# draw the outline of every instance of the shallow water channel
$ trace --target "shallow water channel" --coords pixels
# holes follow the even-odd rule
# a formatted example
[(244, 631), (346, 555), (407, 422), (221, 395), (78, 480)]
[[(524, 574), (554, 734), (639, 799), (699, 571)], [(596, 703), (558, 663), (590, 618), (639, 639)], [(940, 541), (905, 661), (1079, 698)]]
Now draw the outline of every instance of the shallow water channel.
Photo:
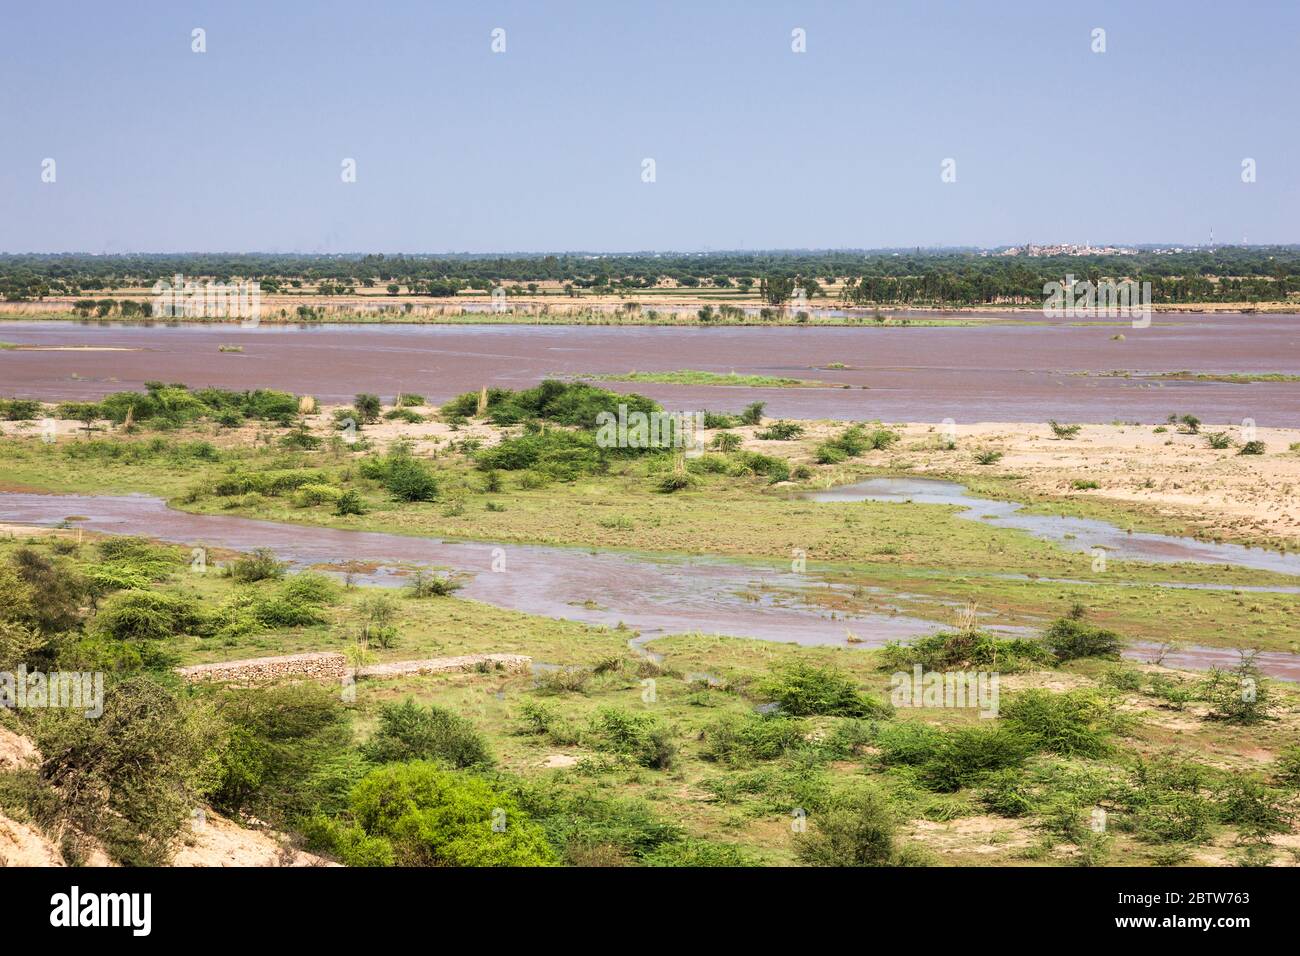
[[(13, 493), (0, 493), (0, 521), (48, 526), (64, 523), (96, 532), (144, 536), (195, 547), (247, 551), (265, 547), (299, 570), (311, 567), (339, 573), (354, 564), (353, 579), (359, 583), (393, 586), (404, 583), (406, 571), (416, 567), (445, 567), (466, 577), (463, 596), (508, 609), (609, 627), (626, 626), (637, 647), (659, 635), (694, 632), (720, 634), (807, 645), (846, 645), (850, 628), (864, 647), (879, 646), (890, 640), (907, 640), (942, 629), (942, 624), (899, 613), (829, 614), (796, 597), (812, 588), (836, 587), (772, 562), (748, 562), (706, 557), (659, 556), (587, 549), (453, 541), (381, 532), (353, 531), (258, 520), (228, 515), (193, 514), (169, 508), (163, 500), (145, 495), (102, 496)], [(1191, 647), (1165, 658), (1168, 665), (1197, 669), (1235, 664), (1238, 655), (1232, 650)], [(1283, 679), (1300, 680), (1300, 655), (1272, 651), (1258, 657), (1264, 672)], [(906, 493), (898, 484), (838, 490), (852, 494)], [(1152, 649), (1134, 645), (1127, 653), (1134, 658), (1149, 657)]]

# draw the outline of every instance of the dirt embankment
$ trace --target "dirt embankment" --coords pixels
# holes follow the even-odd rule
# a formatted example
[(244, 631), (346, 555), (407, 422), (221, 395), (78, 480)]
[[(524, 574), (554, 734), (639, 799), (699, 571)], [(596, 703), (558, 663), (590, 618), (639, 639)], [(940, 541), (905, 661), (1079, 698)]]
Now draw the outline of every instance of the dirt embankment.
[[(333, 865), (319, 857), (292, 848), (284, 835), (271, 830), (256, 830), (243, 827), (207, 808), (196, 813), (181, 838), (179, 847), (172, 861), (173, 866), (234, 867), (247, 866), (310, 866)], [(0, 811), (0, 866), (60, 867), (66, 865), (57, 842), (33, 823), (17, 821)], [(0, 774), (22, 769), (40, 758), (31, 740), (0, 726)], [(92, 866), (112, 866), (103, 850), (94, 849), (85, 863)]]

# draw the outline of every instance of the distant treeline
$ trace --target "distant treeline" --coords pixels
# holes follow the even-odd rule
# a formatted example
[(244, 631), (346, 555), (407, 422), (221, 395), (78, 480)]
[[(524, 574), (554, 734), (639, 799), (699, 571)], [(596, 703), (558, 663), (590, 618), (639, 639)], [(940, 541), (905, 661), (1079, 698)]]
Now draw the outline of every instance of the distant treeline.
[(350, 294), (361, 288), (383, 287), (388, 294), (451, 296), (466, 288), (487, 292), (499, 285), (516, 292), (537, 292), (537, 283), (558, 282), (571, 297), (589, 293), (628, 293), (654, 288), (667, 278), (686, 288), (717, 293), (758, 291), (769, 304), (780, 305), (797, 298), (800, 288), (808, 298), (826, 298), (828, 284), (846, 283), (836, 297), (851, 305), (987, 305), (1042, 302), (1044, 284), (1071, 275), (1078, 279), (1130, 279), (1151, 283), (1153, 303), (1280, 301), (1300, 291), (1300, 246), (1230, 247), (1170, 253), (1142, 251), (1132, 255), (1066, 256), (1034, 258), (987, 255), (975, 250), (780, 252), (687, 254), (436, 256), (230, 254), (136, 255), (32, 254), (0, 255), (0, 296), (9, 301), (31, 301), (54, 295), (92, 296), (117, 289), (145, 286), (176, 276), (217, 281), (258, 280), (266, 293), (300, 289), (317, 295)]

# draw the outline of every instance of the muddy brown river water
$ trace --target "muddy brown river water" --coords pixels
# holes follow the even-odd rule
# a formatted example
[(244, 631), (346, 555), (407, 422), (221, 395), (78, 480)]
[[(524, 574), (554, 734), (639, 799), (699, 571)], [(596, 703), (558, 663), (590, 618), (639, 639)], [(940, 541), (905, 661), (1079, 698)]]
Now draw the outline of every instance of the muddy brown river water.
[[(398, 391), (420, 392), (435, 402), (481, 386), (527, 387), (547, 376), (686, 369), (804, 378), (838, 386), (798, 389), (612, 384), (615, 389), (641, 391), (676, 409), (735, 410), (754, 400), (766, 401), (771, 417), (905, 421), (1159, 421), (1173, 411), (1194, 413), (1207, 422), (1238, 422), (1248, 417), (1265, 426), (1300, 427), (1300, 382), (1226, 383), (1087, 376), (1078, 373), (1117, 370), (1300, 374), (1300, 314), (1224, 315), (1156, 315), (1149, 329), (1134, 329), (1124, 322), (1087, 325), (1017, 316), (1036, 325), (995, 324), (982, 327), (751, 327), (687, 328), (495, 325), (352, 325), (126, 324), (94, 322), (0, 322), (0, 341), (23, 345), (116, 349), (122, 351), (0, 350), (0, 396), (83, 400), (155, 380), (235, 388), (273, 387), (314, 395), (325, 402), (344, 402), (363, 390), (391, 399)], [(219, 345), (239, 345), (243, 352), (218, 352)]]

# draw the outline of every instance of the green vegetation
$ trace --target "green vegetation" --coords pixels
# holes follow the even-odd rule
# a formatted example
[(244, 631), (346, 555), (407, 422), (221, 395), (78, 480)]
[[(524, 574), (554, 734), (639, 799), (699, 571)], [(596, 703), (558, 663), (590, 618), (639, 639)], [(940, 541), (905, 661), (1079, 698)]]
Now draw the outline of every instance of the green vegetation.
[(1061, 440), (1071, 440), (1075, 438), (1081, 429), (1081, 426), (1077, 424), (1062, 424), (1050, 419), (1048, 423), (1055, 437)]
[[(19, 254), (0, 256), (0, 295), (7, 301), (38, 301), (49, 294), (82, 296), (77, 309), (82, 315), (148, 317), (152, 303), (102, 297), (103, 293), (125, 288), (145, 289), (174, 275), (258, 278), (264, 292), (299, 291), (310, 285), (320, 298), (355, 294), (358, 288), (382, 288), (390, 297), (419, 295), (449, 298), (471, 291), (483, 298), (498, 285), (514, 296), (537, 292), (538, 283), (549, 283), (548, 295), (565, 299), (598, 294), (652, 298), (688, 290), (721, 304), (709, 319), (716, 322), (731, 301), (757, 293), (762, 301), (777, 308), (791, 302), (798, 287), (809, 301), (828, 298), (822, 283), (840, 281), (839, 304), (851, 306), (1041, 306), (1043, 285), (1077, 269), (1078, 261), (1068, 256), (1031, 258), (990, 256), (974, 251), (881, 250), (868, 253), (845, 251), (600, 256), (553, 255), (506, 258), (497, 255), (321, 256), (290, 254), (167, 254), (116, 256)], [(1295, 247), (1248, 247), (1090, 257), (1089, 266), (1101, 275), (1150, 283), (1155, 304), (1286, 302), (1300, 281), (1300, 254)], [(305, 305), (293, 318), (310, 320), (312, 313)]]
[(814, 453), (815, 459), (819, 464), (837, 464), (874, 450), (886, 449), (899, 440), (898, 434), (887, 429), (877, 428), (869, 431), (860, 426), (854, 425), (846, 429), (838, 436), (818, 445)]
[[(107, 661), (105, 723), (55, 711), (0, 714), (41, 746), (42, 761), (28, 770), (0, 773), (0, 805), (8, 815), (67, 833), (62, 850), (76, 860), (98, 845), (126, 864), (166, 860), (196, 804), (269, 822), (332, 858), (354, 865), (896, 865), (1100, 861), (1159, 864), (1231, 841), (1258, 854), (1293, 826), (1295, 690), (1264, 680), (1246, 660), (1238, 671), (1193, 678), (1081, 657), (1064, 663), (1031, 638), (999, 639), (971, 626), (883, 652), (812, 647), (686, 634), (655, 641), (664, 663), (627, 655), (626, 633), (528, 617), (457, 599), (403, 600), (312, 575), (193, 574), (186, 551), (129, 538), (76, 543), (65, 537), (0, 543), (0, 588), (14, 600), (0, 608), (0, 660), (74, 668)], [(382, 660), (511, 649), (562, 665), (537, 676), (489, 671), (363, 679), (351, 704), (329, 683), (240, 688), (180, 685), (169, 672), (173, 663), (354, 646), (364, 640)], [(927, 707), (895, 713), (883, 702), (890, 669), (914, 663), (926, 668), (1018, 671), (1031, 686), (1004, 691), (998, 718), (982, 720), (973, 710)], [(1178, 761), (1160, 756), (1173, 685), (1210, 710), (1181, 731)], [(1109, 837), (1098, 843), (1086, 818), (1099, 805), (1110, 813)], [(1012, 821), (1003, 845), (989, 845), (988, 812)], [(1260, 767), (1260, 748), (1277, 754), (1273, 765)], [(139, 613), (118, 614), (124, 595)]]

